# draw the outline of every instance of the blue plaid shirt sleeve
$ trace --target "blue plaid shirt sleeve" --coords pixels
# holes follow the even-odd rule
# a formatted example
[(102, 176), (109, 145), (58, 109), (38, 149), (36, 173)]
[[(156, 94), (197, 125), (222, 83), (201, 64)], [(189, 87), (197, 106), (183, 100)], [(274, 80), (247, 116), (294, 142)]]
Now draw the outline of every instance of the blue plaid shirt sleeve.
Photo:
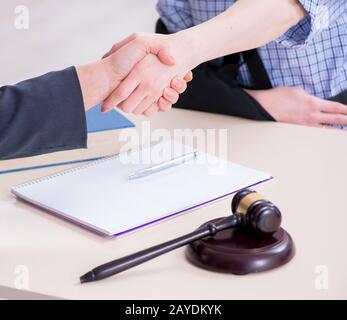
[(168, 0), (159, 0), (157, 4), (156, 8), (162, 20), (170, 33), (174, 33), (187, 28), (194, 26), (194, 20), (193, 22), (192, 12), (189, 1), (185, 0), (176, 0), (172, 1)]
[(299, 0), (302, 5), (308, 13), (305, 18), (296, 25), (291, 28), (284, 34), (275, 41), (288, 48), (300, 47), (304, 47), (311, 44), (316, 36), (333, 25), (335, 21), (341, 17), (347, 9), (347, 2), (344, 0)]

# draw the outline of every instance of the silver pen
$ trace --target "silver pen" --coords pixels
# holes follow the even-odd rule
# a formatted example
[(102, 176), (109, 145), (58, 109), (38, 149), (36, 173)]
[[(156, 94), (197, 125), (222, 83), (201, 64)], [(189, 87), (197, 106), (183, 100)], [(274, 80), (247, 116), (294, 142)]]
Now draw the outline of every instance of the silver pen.
[(191, 153), (187, 154), (181, 156), (159, 164), (154, 166), (143, 169), (135, 172), (129, 175), (128, 178), (130, 180), (141, 178), (161, 171), (180, 165), (185, 163), (194, 159), (199, 155), (199, 151), (196, 151)]

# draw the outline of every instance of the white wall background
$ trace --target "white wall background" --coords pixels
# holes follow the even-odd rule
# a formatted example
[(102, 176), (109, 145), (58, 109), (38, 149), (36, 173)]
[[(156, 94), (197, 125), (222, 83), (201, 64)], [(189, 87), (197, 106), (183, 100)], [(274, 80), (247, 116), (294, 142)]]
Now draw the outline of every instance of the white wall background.
[[(144, 31), (153, 32), (156, 20), (158, 16), (155, 9), (156, 0), (19, 0), (0, 0), (0, 85), (10, 84), (54, 70), (58, 70), (68, 66), (82, 64), (99, 59), (115, 42), (136, 31)], [(17, 5), (26, 5), (29, 9), (29, 30), (17, 30), (14, 25), (16, 15), (14, 11)]]

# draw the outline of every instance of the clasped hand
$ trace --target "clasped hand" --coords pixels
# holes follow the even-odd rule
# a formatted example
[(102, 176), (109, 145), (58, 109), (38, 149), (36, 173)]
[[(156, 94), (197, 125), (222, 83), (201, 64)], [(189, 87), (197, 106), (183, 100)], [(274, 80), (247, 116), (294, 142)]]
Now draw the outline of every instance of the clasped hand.
[(179, 95), (185, 91), (187, 87), (187, 82), (192, 81), (192, 74), (188, 63), (179, 52), (177, 43), (172, 35), (149, 34), (139, 33), (133, 35), (114, 45), (110, 51), (102, 58), (107, 61), (114, 75), (109, 94), (103, 103), (102, 110), (105, 112), (117, 107), (126, 113), (132, 113), (138, 115), (150, 116), (159, 111), (167, 111), (177, 102)]

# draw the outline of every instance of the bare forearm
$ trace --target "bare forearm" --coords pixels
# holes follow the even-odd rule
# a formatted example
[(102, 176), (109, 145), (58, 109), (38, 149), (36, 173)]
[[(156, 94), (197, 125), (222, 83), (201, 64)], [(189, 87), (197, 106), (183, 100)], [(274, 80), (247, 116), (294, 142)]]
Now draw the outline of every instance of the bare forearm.
[(261, 46), (274, 40), (300, 21), (306, 14), (305, 10), (297, 0), (239, 0), (225, 12), (206, 22), (186, 30), (179, 32), (175, 36), (182, 39), (188, 44), (192, 53), (192, 59), (194, 66), (206, 61), (223, 56)]
[(83, 96), (84, 105), (86, 110), (105, 100), (111, 92), (117, 80), (112, 76), (112, 69), (109, 64), (110, 64), (109, 59), (104, 59), (99, 61), (85, 65), (76, 67), (77, 72)]

